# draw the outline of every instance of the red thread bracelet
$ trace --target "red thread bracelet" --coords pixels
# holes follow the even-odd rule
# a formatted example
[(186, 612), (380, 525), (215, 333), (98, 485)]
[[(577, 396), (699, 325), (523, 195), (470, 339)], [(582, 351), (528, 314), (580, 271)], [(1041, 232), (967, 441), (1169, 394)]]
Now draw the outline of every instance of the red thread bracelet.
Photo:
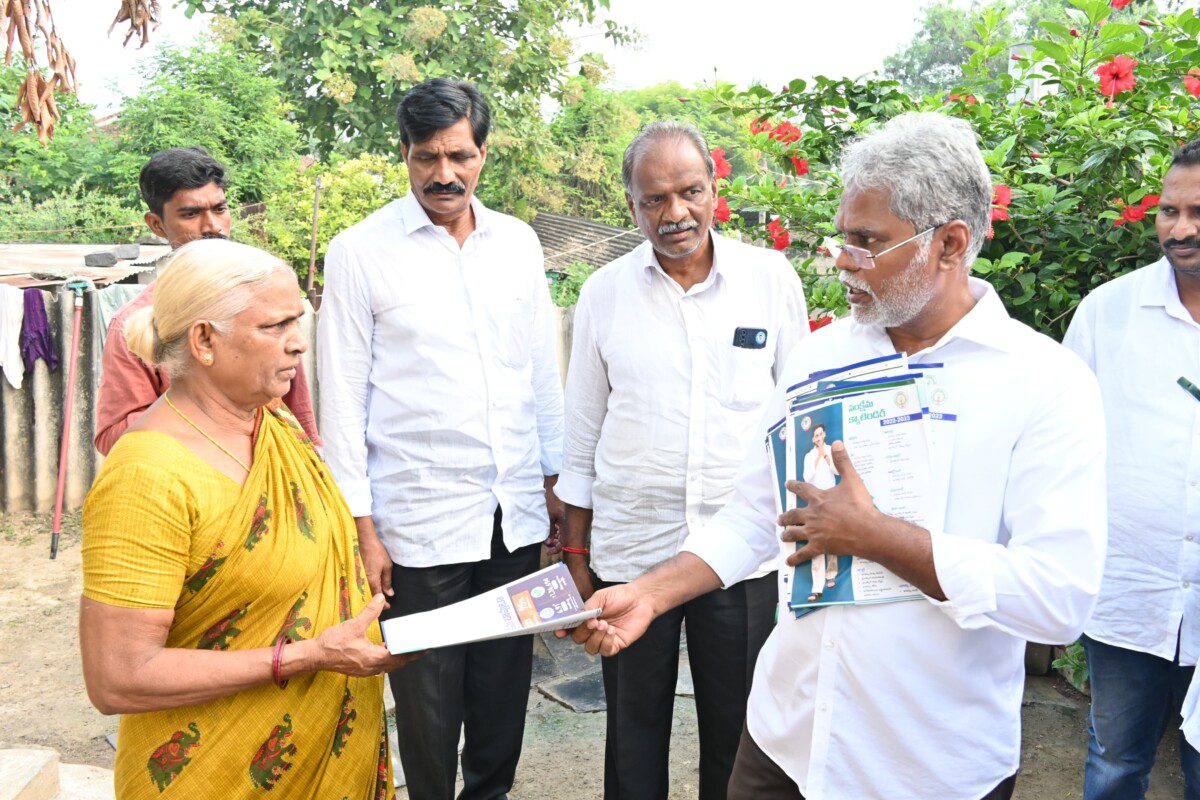
[(590, 551), (586, 548), (577, 548), (564, 546), (560, 548), (562, 552), (567, 553), (577, 554), (584, 555), (588, 555)]
[(272, 657), (272, 674), (274, 683), (281, 689), (287, 688), (288, 680), (283, 678), (281, 674), (282, 660), (282, 654), (284, 646), (290, 642), (289, 638), (281, 635), (274, 646)]

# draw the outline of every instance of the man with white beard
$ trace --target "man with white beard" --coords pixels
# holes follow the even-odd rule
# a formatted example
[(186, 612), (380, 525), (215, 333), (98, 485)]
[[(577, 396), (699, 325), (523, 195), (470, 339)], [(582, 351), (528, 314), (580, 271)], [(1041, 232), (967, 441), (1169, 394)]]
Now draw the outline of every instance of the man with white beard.
[(885, 515), (875, 507), (841, 441), (830, 447), (841, 482), (828, 490), (792, 481), (788, 487), (808, 505), (776, 517), (773, 476), (764, 448), (752, 448), (730, 502), (703, 527), (691, 533), (678, 555), (630, 583), (598, 591), (587, 604), (603, 613), (572, 633), (589, 651), (612, 655), (634, 643), (658, 615), (702, 593), (737, 582), (787, 542), (806, 541), (780, 568), (829, 554), (872, 559), (922, 591), (919, 601), (825, 608), (798, 618), (781, 606), (778, 624), (760, 654), (748, 704), (747, 721), (729, 785), (730, 800), (886, 798), (890, 800), (993, 800), (1011, 798), (1020, 761), (1020, 727), (1025, 641), (1067, 643), (1077, 637), (1098, 593), (1105, 546), (1104, 424), (1097, 382), (1079, 357), (1010, 317), (991, 285), (968, 274), (988, 230), (992, 185), (973, 132), (965, 122), (929, 113), (903, 115), (848, 146), (841, 165), (845, 189), (835, 223), (845, 238), (835, 254), (853, 314), (802, 340), (792, 352), (762, 418), (768, 425), (786, 414), (786, 389), (819, 370), (900, 352), (944, 365), (937, 380), (960, 409), (944, 529), (928, 530)]

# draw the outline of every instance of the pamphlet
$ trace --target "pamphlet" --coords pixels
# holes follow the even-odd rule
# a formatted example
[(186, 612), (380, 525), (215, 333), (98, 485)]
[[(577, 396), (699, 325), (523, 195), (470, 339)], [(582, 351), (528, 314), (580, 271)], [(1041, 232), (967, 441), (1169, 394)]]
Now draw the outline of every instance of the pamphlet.
[(501, 587), (442, 608), (389, 619), (381, 623), (384, 643), (392, 654), (409, 653), (467, 643), (575, 627), (584, 621), (599, 615), (600, 609), (585, 611), (583, 601), (566, 565), (558, 563)]
[[(769, 428), (766, 444), (776, 486), (777, 509), (781, 512), (803, 506), (805, 502), (784, 488), (787, 480), (798, 480), (823, 491), (835, 487), (841, 480), (830, 449), (834, 442), (841, 441), (880, 512), (931, 530), (941, 529), (944, 519), (957, 418), (948, 395), (933, 377), (942, 365), (911, 363), (900, 353), (817, 373), (789, 389), (789, 416)], [(781, 572), (781, 598), (798, 618), (822, 606), (889, 602), (919, 598), (920, 591), (876, 563), (856, 556), (824, 555)], [(783, 556), (790, 555), (804, 543), (782, 543)]]

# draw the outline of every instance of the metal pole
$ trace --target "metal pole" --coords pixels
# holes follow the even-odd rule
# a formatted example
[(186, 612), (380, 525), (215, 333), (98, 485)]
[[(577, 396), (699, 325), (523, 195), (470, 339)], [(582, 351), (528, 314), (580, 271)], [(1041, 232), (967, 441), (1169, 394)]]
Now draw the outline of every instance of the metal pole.
[(67, 466), (70, 444), (71, 421), (73, 409), (82, 314), (84, 302), (84, 293), (89, 286), (88, 281), (77, 279), (68, 279), (65, 288), (75, 294), (67, 388), (64, 406), (64, 418), (58, 468), (58, 476), (56, 490), (56, 500), (52, 531), (50, 559), (56, 559), (60, 537)]
[(314, 287), (315, 267), (317, 244), (319, 208), (319, 200), (322, 187), (321, 180), (318, 175), (315, 184), (310, 245), (310, 260), (306, 283), (306, 295), (311, 301)]

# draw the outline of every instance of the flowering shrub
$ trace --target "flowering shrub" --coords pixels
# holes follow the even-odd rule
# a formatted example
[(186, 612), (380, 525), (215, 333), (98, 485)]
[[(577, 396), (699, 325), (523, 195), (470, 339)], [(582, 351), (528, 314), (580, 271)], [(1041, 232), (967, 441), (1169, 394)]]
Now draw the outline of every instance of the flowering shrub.
[[(697, 99), (718, 111), (756, 114), (742, 141), (719, 144), (751, 151), (759, 168), (751, 175), (731, 175), (722, 180), (722, 198), (735, 213), (723, 223), (790, 254), (804, 279), (815, 317), (845, 311), (844, 294), (827, 259), (817, 260), (821, 238), (834, 232), (832, 222), (840, 194), (835, 162), (843, 142), (869, 126), (908, 110), (935, 110), (971, 122), (994, 180), (992, 231), (973, 271), (992, 282), (1014, 317), (1059, 337), (1081, 297), (1100, 284), (1160, 257), (1151, 216), (1172, 149), (1200, 134), (1200, 19), (1194, 10), (1160, 16), (1151, 0), (1074, 0), (1063, 20), (1041, 22), (1043, 37), (1022, 46), (1000, 39), (1000, 12), (986, 13), (978, 23), (979, 40), (968, 45), (974, 54), (963, 69), (963, 85), (945, 94), (913, 98), (892, 81), (794, 80), (777, 92), (758, 86), (742, 91), (720, 84)], [(1109, 20), (1114, 8), (1126, 6), (1147, 18), (1135, 23)], [(996, 73), (997, 56), (1010, 70)]]

